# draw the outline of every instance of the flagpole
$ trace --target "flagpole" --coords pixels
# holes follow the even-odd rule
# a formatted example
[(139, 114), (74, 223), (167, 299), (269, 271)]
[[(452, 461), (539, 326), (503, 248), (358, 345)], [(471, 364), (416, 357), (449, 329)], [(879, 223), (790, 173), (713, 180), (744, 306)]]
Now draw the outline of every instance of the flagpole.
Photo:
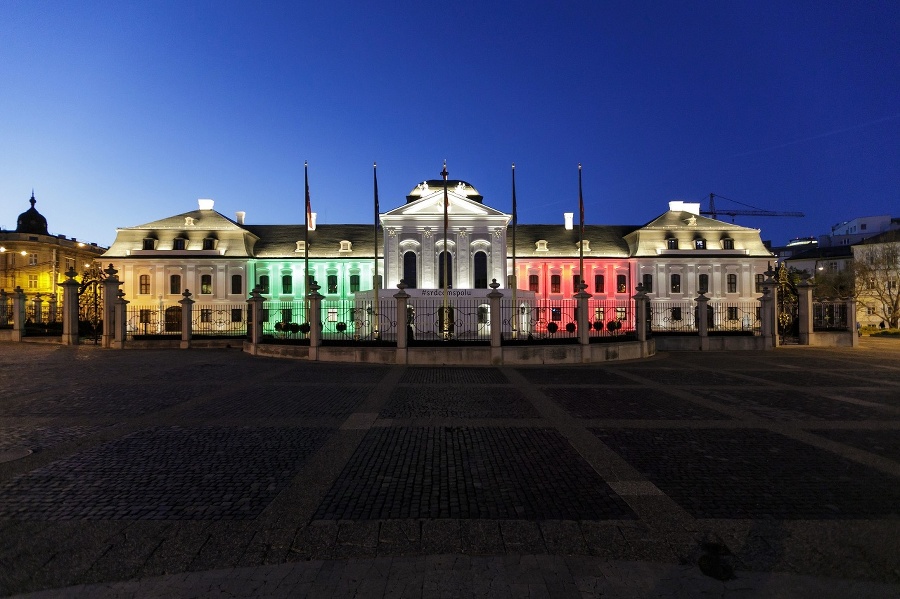
[(519, 312), (517, 302), (517, 278), (516, 255), (516, 238), (517, 216), (516, 190), (515, 181), (515, 165), (513, 162), (512, 167), (512, 273), (510, 281), (512, 288), (512, 304), (511, 335), (513, 339), (517, 339)]
[(585, 283), (583, 275), (584, 271), (583, 266), (583, 261), (584, 221), (584, 210), (582, 190), (582, 166), (579, 162), (578, 167), (579, 199), (580, 229), (579, 238), (579, 289), (575, 292), (581, 292), (581, 286)]
[(444, 209), (443, 232), (443, 279), (442, 283), (443, 289), (443, 310), (442, 327), (445, 339), (449, 338), (449, 333), (450, 329), (449, 324), (448, 288), (449, 273), (448, 270), (448, 257), (449, 253), (447, 244), (448, 238), (448, 208), (449, 202), (447, 184), (448, 186), (448, 173), (446, 165), (446, 160), (444, 160), (444, 165), (441, 173), (443, 180)]
[(309, 226), (311, 206), (308, 179), (308, 163), (304, 161), (305, 202), (304, 221), (304, 276), (305, 306), (307, 321), (312, 327), (312, 320), (309, 313), (310, 277), (309, 270)]
[(373, 288), (373, 299), (374, 307), (373, 311), (374, 325), (374, 337), (377, 341), (379, 337), (379, 298), (378, 293), (379, 289), (378, 278), (378, 233), (379, 211), (379, 204), (377, 178), (377, 163), (373, 163), (374, 204), (374, 265)]

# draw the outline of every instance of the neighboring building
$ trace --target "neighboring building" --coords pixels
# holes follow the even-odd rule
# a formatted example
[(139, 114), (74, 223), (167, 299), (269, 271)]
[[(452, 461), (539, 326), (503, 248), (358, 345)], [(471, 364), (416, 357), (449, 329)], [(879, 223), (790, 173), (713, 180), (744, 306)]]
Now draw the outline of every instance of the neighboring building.
[(106, 250), (95, 243), (80, 242), (75, 238), (68, 238), (64, 235), (53, 235), (49, 233), (47, 219), (35, 209), (36, 200), (33, 193), (30, 199), (31, 208), (19, 215), (15, 231), (0, 230), (0, 287), (8, 292), (20, 286), (29, 296), (40, 293), (45, 300), (54, 295), (61, 297), (60, 283), (66, 279), (64, 273), (71, 268), (81, 274)]
[[(234, 221), (213, 210), (212, 200), (202, 200), (200, 209), (135, 227), (118, 230), (116, 241), (103, 257), (120, 269), (127, 299), (175, 302), (187, 287), (197, 301), (224, 302), (242, 301), (254, 286), (268, 298), (287, 301), (305, 297), (303, 225), (246, 225), (241, 212)], [(642, 282), (654, 300), (690, 300), (703, 290), (711, 299), (748, 300), (759, 297), (759, 286), (773, 256), (761, 242), (759, 231), (699, 216), (699, 204), (672, 202), (669, 211), (645, 225), (585, 225), (583, 260), (587, 292), (598, 298), (628, 299)], [(445, 250), (449, 286), (455, 289), (488, 289), (491, 279), (508, 289), (512, 263), (511, 215), (487, 206), (476, 189), (466, 181), (448, 181), (447, 231), (445, 240), (443, 180), (432, 180), (417, 184), (400, 207), (381, 214), (378, 271), (384, 287), (392, 291), (402, 279), (410, 289), (442, 289)], [(327, 299), (348, 299), (373, 288), (376, 251), (375, 225), (319, 225), (308, 230), (309, 273)], [(571, 299), (579, 281), (579, 230), (568, 213), (562, 225), (519, 225), (516, 229), (516, 274), (519, 288), (533, 293), (536, 299)]]
[(859, 217), (833, 225), (830, 235), (823, 235), (819, 237), (819, 245), (824, 246), (850, 246), (885, 232), (900, 229), (900, 219), (895, 219), (888, 215)]
[(857, 320), (865, 326), (878, 326), (882, 323), (896, 329), (900, 323), (900, 231), (894, 230), (867, 239), (851, 247), (853, 253), (857, 301)]

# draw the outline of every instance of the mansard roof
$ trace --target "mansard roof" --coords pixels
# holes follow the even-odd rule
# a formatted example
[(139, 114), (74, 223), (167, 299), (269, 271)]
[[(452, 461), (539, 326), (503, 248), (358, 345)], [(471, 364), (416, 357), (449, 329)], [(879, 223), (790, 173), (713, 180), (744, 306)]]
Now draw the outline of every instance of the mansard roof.
[[(308, 231), (309, 251), (309, 258), (337, 258), (370, 259), (374, 258), (374, 226), (370, 224), (318, 224), (315, 230)], [(303, 257), (303, 252), (297, 252), (297, 242), (304, 240), (304, 224), (297, 225), (247, 225), (243, 227), (259, 238), (254, 248), (254, 256), (258, 258), (288, 258), (295, 259)], [(340, 252), (340, 241), (351, 241), (351, 252)], [(382, 231), (379, 227), (379, 246), (381, 246)], [(383, 256), (383, 248), (379, 247), (379, 254)]]
[[(516, 258), (577, 258), (579, 254), (579, 228), (576, 224), (570, 231), (561, 225), (521, 225), (516, 226)], [(583, 256), (593, 258), (625, 258), (629, 256), (629, 248), (624, 236), (638, 228), (640, 225), (584, 225), (584, 238), (588, 243), (589, 250)], [(541, 240), (547, 241), (547, 251), (536, 251), (536, 243)], [(507, 229), (507, 243), (512, 244), (512, 227)]]
[(189, 218), (192, 223), (191, 228), (214, 231), (222, 230), (239, 231), (245, 228), (215, 210), (203, 210), (198, 209), (168, 217), (148, 223), (126, 228), (133, 230), (184, 230)]

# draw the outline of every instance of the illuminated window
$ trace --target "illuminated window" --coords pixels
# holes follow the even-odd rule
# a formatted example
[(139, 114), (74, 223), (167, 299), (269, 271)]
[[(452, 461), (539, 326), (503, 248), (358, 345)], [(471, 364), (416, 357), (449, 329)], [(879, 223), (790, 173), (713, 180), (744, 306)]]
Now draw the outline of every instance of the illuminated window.
[(594, 278), (595, 285), (594, 286), (594, 293), (605, 293), (605, 279), (604, 275), (600, 274), (596, 274)]
[(212, 276), (209, 274), (201, 275), (201, 294), (212, 294)]
[(594, 310), (594, 322), (603, 322), (604, 318), (604, 308), (602, 307), (595, 307)]
[(71, 270), (74, 270), (75, 264), (75, 259), (73, 258), (65, 258), (65, 272), (67, 272)]
[(282, 294), (293, 294), (292, 274), (283, 274), (282, 277)]
[(679, 274), (672, 274), (670, 278), (670, 291), (673, 293), (681, 293), (681, 278)]
[(181, 275), (170, 275), (170, 294), (176, 295), (181, 293)]
[(331, 274), (327, 276), (327, 294), (334, 294), (338, 293), (338, 278), (336, 274)]
[(617, 293), (627, 293), (627, 275), (617, 275)]
[(667, 249), (678, 249), (678, 242), (677, 238), (669, 238), (665, 241), (667, 241)]
[(702, 239), (695, 239), (694, 242), (695, 249), (700, 250), (705, 250), (706, 248), (706, 240), (701, 238)]
[(359, 292), (360, 288), (360, 275), (356, 274), (353, 274), (349, 276), (350, 292), (353, 293)]
[(173, 250), (184, 250), (186, 246), (186, 240), (183, 238), (175, 238), (173, 242)]
[(643, 287), (643, 291), (646, 293), (652, 293), (653, 289), (653, 278), (652, 274), (644, 274), (642, 279)]
[(700, 293), (707, 293), (709, 290), (709, 276), (706, 274), (700, 274), (698, 278), (698, 285)]
[(212, 323), (212, 309), (205, 308), (200, 310), (200, 323)]
[(539, 275), (529, 275), (528, 280), (528, 287), (529, 291), (538, 292), (539, 290)]
[(260, 275), (259, 277), (258, 286), (260, 293), (267, 294), (270, 292), (270, 283), (268, 275)]
[(409, 288), (417, 288), (417, 259), (415, 251), (408, 251), (403, 254), (403, 283)]
[(28, 275), (28, 288), (30, 289), (34, 289), (38, 288), (38, 276), (36, 275)]
[[(452, 288), (453, 280), (452, 274), (453, 272), (453, 255), (445, 251), (442, 251), (438, 257), (439, 276), (438, 281), (442, 288), (446, 284), (447, 288)], [(445, 254), (446, 256), (447, 270), (446, 279), (445, 276)]]
[(624, 307), (617, 307), (616, 310), (616, 319), (620, 321), (622, 321), (626, 319), (626, 308)]
[(561, 275), (551, 275), (551, 293), (561, 293)]
[(29, 256), (29, 265), (34, 266), (38, 264), (38, 254), (36, 253), (30, 253)]
[(150, 294), (150, 276), (147, 274), (142, 274), (139, 278), (139, 294), (146, 295)]
[(480, 251), (475, 253), (473, 258), (474, 268), (474, 288), (479, 289), (485, 289), (488, 287), (487, 268), (487, 257), (485, 252)]
[(737, 274), (727, 274), (727, 293), (737, 293)]
[(242, 275), (236, 274), (231, 276), (231, 294), (243, 294)]
[(484, 325), (488, 323), (489, 319), (489, 305), (479, 305), (477, 311), (477, 320), (478, 324)]

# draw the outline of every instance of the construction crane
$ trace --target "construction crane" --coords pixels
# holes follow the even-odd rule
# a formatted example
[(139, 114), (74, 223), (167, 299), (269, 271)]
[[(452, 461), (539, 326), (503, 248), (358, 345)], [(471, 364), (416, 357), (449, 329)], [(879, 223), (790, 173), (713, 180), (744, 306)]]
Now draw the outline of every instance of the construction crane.
[[(709, 197), (709, 211), (701, 211), (701, 214), (711, 216), (711, 218), (716, 219), (718, 214), (730, 215), (734, 221), (734, 216), (768, 216), (791, 217), (805, 217), (804, 213), (795, 211), (775, 211), (760, 209), (710, 192)], [(717, 210), (715, 203), (715, 197), (740, 204), (754, 210)]]

